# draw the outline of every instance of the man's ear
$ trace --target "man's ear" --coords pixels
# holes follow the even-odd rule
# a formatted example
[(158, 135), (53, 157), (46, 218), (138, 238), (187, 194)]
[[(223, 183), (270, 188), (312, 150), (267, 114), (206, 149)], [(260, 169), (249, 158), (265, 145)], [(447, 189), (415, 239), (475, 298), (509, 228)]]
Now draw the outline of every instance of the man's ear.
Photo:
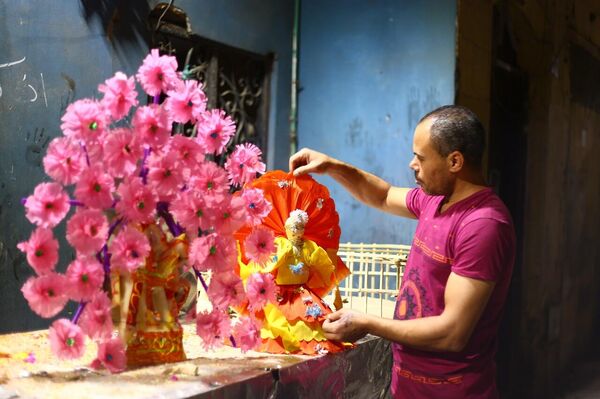
[(463, 168), (464, 164), (464, 157), (462, 153), (458, 151), (452, 151), (447, 157), (447, 161), (449, 169), (450, 172), (454, 173), (458, 172)]

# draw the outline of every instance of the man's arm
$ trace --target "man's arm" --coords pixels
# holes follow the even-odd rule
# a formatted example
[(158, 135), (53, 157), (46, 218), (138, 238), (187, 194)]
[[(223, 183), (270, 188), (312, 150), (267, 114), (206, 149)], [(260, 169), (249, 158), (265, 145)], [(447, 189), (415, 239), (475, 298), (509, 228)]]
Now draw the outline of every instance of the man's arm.
[(416, 218), (408, 209), (406, 205), (406, 198), (409, 188), (394, 187), (379, 177), (321, 153), (305, 148), (293, 155), (289, 161), (289, 168), (296, 176), (311, 173), (327, 174), (338, 182), (358, 200), (370, 206), (389, 213), (411, 218)]
[(328, 339), (344, 341), (354, 341), (368, 333), (417, 349), (433, 351), (460, 352), (466, 345), (493, 291), (496, 283), (464, 277), (451, 272), (448, 280), (445, 292), (445, 308), (441, 315), (408, 320), (392, 320), (359, 313), (345, 309), (332, 313), (323, 324), (323, 331)]

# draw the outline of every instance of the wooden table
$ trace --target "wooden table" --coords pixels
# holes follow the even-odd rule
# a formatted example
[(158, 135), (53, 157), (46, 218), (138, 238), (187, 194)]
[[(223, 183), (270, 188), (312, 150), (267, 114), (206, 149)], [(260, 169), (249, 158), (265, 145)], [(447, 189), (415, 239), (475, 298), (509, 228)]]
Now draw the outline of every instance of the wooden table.
[(386, 397), (390, 379), (391, 359), (390, 345), (377, 337), (368, 337), (358, 342), (355, 348), (342, 353), (314, 357), (290, 355), (274, 355), (255, 352), (242, 353), (237, 348), (225, 347), (213, 352), (206, 352), (201, 348), (200, 339), (193, 330), (194, 325), (185, 325), (184, 330), (184, 346), (188, 360), (183, 362), (159, 365), (131, 370), (118, 374), (92, 370), (88, 366), (96, 356), (95, 344), (89, 344), (85, 355), (80, 359), (73, 361), (57, 361), (50, 352), (46, 330), (34, 332), (0, 335), (0, 399), (15, 398), (110, 398), (276, 398)]

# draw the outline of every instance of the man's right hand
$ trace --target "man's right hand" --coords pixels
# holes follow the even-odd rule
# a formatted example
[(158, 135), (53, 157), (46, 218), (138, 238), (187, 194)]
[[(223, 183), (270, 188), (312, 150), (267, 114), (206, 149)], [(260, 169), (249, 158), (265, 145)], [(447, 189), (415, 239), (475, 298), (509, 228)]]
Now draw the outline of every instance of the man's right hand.
[(325, 173), (334, 160), (334, 159), (324, 154), (307, 148), (303, 148), (291, 156), (289, 160), (289, 170), (296, 176), (304, 175), (310, 173), (315, 173), (320, 174)]
[(289, 158), (289, 170), (296, 176), (304, 175), (309, 173), (326, 174), (341, 184), (354, 197), (367, 205), (389, 213), (411, 218), (416, 218), (406, 207), (406, 195), (410, 189), (394, 187), (382, 179), (376, 176), (322, 153), (307, 148), (303, 148)]

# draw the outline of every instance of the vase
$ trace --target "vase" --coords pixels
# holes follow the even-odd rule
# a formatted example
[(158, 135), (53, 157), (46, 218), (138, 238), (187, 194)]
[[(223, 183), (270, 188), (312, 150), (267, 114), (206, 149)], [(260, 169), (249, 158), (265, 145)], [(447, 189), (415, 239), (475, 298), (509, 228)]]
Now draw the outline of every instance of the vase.
[(183, 331), (178, 319), (179, 312), (190, 292), (190, 282), (181, 275), (187, 260), (187, 241), (184, 234), (174, 238), (161, 224), (152, 224), (140, 228), (150, 241), (151, 251), (143, 266), (131, 273), (111, 272), (111, 280), (113, 320), (126, 346), (127, 367), (138, 367), (186, 360), (183, 344)]

